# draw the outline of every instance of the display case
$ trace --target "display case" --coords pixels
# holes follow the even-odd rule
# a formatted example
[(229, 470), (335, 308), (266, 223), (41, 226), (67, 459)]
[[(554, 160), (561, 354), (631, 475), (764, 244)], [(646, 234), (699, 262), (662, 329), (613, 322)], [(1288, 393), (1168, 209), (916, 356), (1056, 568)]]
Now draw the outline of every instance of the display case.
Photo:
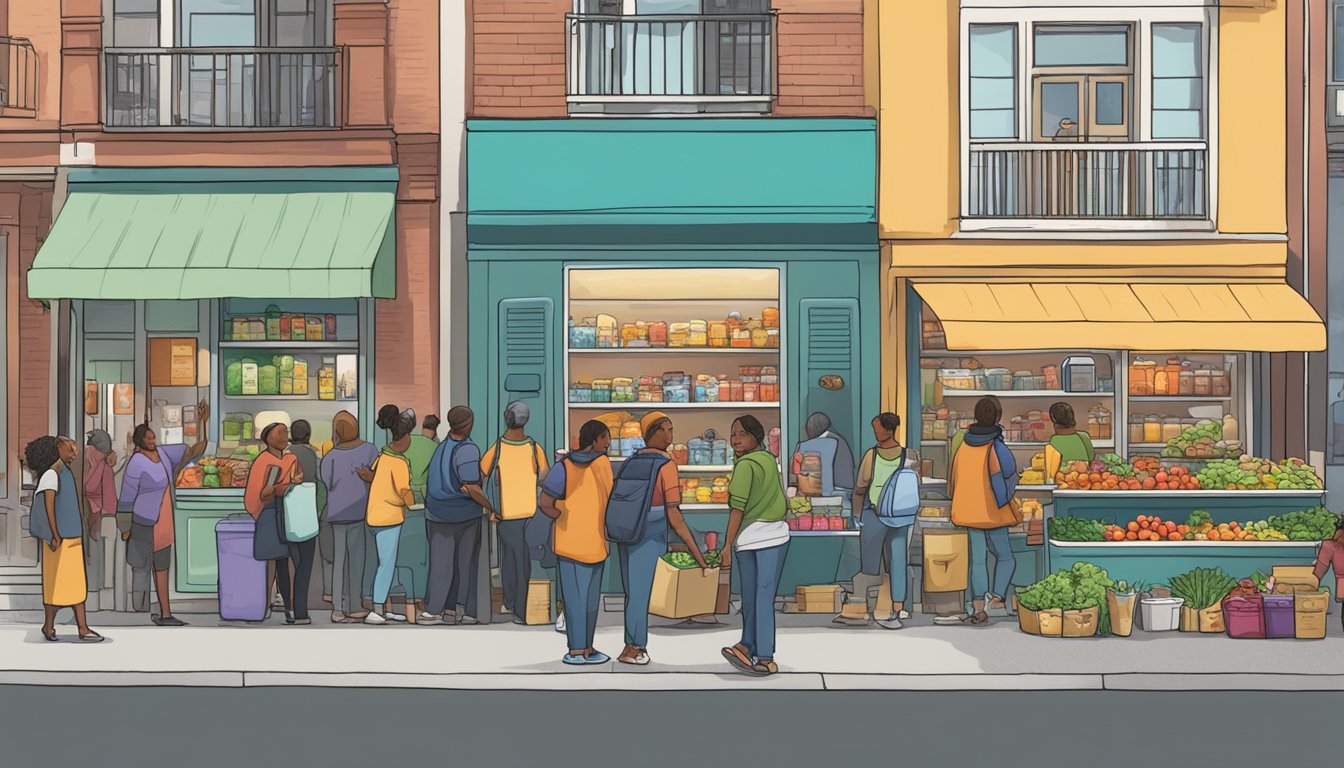
[(1125, 370), (1124, 445), (1129, 456), (1152, 455), (1189, 462), (1238, 457), (1245, 453), (1254, 453), (1249, 414), (1250, 371), (1246, 354), (1161, 352), (1151, 353), (1126, 353)]

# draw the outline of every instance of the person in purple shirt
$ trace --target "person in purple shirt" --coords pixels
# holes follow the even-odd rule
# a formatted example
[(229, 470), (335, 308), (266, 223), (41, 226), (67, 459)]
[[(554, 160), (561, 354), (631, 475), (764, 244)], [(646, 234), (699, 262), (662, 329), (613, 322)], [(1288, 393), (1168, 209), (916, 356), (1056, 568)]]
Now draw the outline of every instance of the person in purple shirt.
[(203, 455), (208, 444), (206, 429), (210, 410), (204, 401), (197, 404), (199, 442), (194, 445), (157, 445), (155, 433), (147, 422), (137, 426), (132, 435), (135, 452), (127, 464), (117, 506), (118, 527), (127, 545), (127, 561), (133, 570), (132, 595), (147, 594), (150, 567), (161, 612), (151, 620), (158, 626), (185, 626), (184, 622), (172, 615), (168, 574), (174, 541), (173, 494), (177, 473)]
[(333, 539), (332, 618), (333, 623), (354, 623), (362, 620), (366, 614), (361, 605), (361, 587), (365, 577), (366, 549), (365, 518), (372, 472), (370, 468), (379, 455), (376, 447), (360, 438), (358, 421), (354, 415), (342, 410), (333, 420), (334, 447), (322, 458), (319, 471), (320, 479), (327, 488), (323, 521), (331, 526)]

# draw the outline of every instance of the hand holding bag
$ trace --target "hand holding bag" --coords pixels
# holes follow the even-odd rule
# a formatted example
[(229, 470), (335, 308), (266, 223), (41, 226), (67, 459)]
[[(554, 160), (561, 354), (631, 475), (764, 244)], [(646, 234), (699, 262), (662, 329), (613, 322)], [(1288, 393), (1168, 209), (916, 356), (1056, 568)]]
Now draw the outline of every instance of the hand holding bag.
[(282, 516), (282, 531), (284, 540), (289, 543), (298, 543), (308, 541), (316, 537), (319, 532), (319, 520), (317, 502), (317, 488), (315, 483), (307, 482), (291, 487), (281, 500)]

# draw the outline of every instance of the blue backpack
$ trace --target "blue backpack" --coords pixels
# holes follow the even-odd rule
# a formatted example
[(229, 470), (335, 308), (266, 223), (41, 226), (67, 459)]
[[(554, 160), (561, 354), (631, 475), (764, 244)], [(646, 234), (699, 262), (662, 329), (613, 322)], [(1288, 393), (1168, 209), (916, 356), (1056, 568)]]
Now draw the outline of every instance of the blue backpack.
[(607, 538), (615, 543), (630, 544), (642, 541), (651, 509), (651, 502), (659, 472), (670, 459), (658, 454), (649, 453), (633, 455), (625, 461), (616, 476), (607, 507), (605, 525)]
[[(911, 468), (906, 466), (907, 449), (903, 447), (898, 467), (884, 486), (875, 511), (878, 521), (891, 528), (901, 528), (913, 525), (920, 506), (920, 482), (918, 474)], [(875, 451), (874, 464), (878, 456)]]
[[(447, 444), (440, 444), (431, 461), (431, 470), (426, 479), (426, 494), (430, 500), (444, 503), (463, 500), (469, 498), (461, 493), (453, 462), (454, 454), (464, 442), (455, 442), (451, 449), (446, 450)], [(447, 467), (443, 466), (446, 457)]]

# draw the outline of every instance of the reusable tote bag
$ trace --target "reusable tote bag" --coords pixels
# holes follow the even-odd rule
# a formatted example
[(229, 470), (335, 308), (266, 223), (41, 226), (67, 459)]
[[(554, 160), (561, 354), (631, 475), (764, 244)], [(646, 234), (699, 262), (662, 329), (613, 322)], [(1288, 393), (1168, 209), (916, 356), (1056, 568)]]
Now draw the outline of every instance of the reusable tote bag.
[(304, 542), (315, 538), (319, 532), (319, 521), (317, 503), (317, 488), (315, 483), (307, 482), (292, 487), (283, 498), (283, 532), (285, 540), (290, 543)]

